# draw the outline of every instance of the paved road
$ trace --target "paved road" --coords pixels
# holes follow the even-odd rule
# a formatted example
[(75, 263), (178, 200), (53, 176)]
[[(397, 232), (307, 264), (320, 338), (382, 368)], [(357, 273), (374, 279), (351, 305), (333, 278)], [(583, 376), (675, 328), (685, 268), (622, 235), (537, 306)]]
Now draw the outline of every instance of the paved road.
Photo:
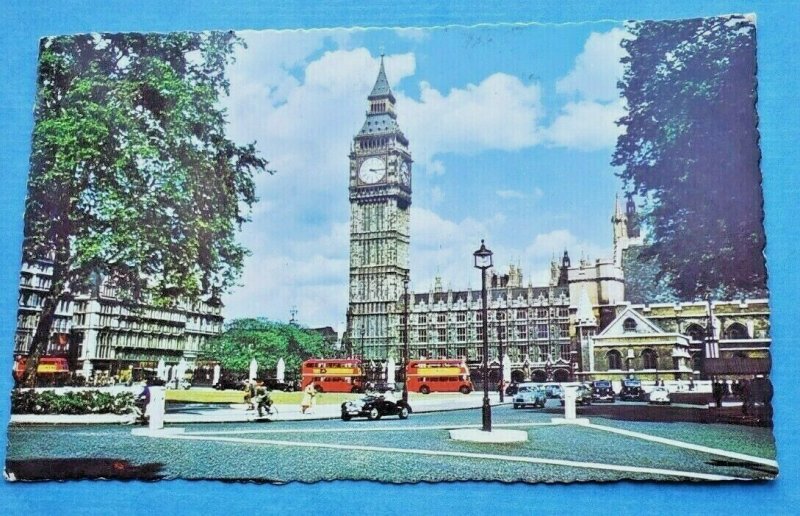
[[(440, 413), (417, 413), (405, 421), (390, 417), (374, 422), (365, 421), (317, 420), (183, 425), (184, 433), (163, 438), (132, 436), (130, 427), (91, 425), (78, 427), (50, 426), (12, 426), (9, 430), (8, 473), (19, 479), (49, 477), (54, 468), (65, 477), (215, 478), (272, 482), (309, 481), (346, 478), (401, 482), (462, 480), (541, 481), (614, 480), (625, 478), (656, 480), (756, 479), (773, 477), (776, 471), (771, 461), (774, 451), (770, 429), (688, 423), (638, 423), (594, 418), (597, 427), (552, 425), (549, 410), (521, 409), (504, 406), (493, 409), (494, 423), (528, 431), (530, 442), (516, 445), (488, 445), (450, 441), (448, 428), (480, 424), (480, 410), (474, 409)], [(690, 448), (664, 439), (678, 439)], [(555, 410), (557, 402), (550, 401), (548, 406)]]

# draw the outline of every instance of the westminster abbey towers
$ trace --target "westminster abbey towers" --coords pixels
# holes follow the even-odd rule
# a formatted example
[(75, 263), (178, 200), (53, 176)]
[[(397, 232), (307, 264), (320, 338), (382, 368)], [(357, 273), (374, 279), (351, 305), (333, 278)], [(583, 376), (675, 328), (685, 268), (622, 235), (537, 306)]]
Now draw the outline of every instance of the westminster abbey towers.
[[(387, 351), (399, 345), (394, 325), (390, 321), (397, 314), (399, 301), (402, 297), (404, 280), (409, 277), (409, 210), (411, 202), (411, 157), (408, 147), (409, 143), (396, 122), (395, 100), (386, 77), (382, 58), (377, 80), (368, 98), (368, 109), (363, 127), (354, 138), (350, 155), (349, 196), (351, 207), (350, 236), (350, 262), (348, 328), (350, 353), (368, 358), (386, 359)], [(395, 357), (401, 356), (400, 350), (394, 350)]]

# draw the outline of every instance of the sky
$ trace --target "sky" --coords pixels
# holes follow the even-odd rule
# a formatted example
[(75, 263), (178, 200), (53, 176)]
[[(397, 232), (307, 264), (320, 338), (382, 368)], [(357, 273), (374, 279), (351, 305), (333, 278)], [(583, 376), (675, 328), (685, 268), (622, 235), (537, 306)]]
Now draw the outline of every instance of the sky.
[(483, 238), (494, 253), (495, 270), (503, 274), (511, 263), (522, 268), (525, 284), (546, 285), (551, 258), (568, 250), (574, 262), (583, 256), (592, 259), (611, 256), (611, 213), (622, 184), (609, 164), (620, 128), (614, 123), (626, 110), (616, 85), (622, 74), (620, 40), (628, 35), (617, 22), (559, 25), (505, 25), (419, 29), (350, 29), (238, 32), (248, 46), (237, 51), (236, 62), (229, 67), (230, 95), (224, 102), (228, 113), (228, 135), (239, 143), (254, 142), (274, 174), (261, 174), (256, 178), (259, 201), (253, 208), (251, 221), (243, 227), (240, 240), (253, 253), (247, 258), (240, 285), (224, 298), (226, 319), (256, 316), (288, 321), (294, 307), (298, 323), (310, 327), (329, 326), (343, 330), (348, 297), (349, 243), (348, 156), (352, 139), (364, 123), (367, 101), (384, 53), (385, 71), (397, 101), (398, 124), (409, 140), (413, 159), (410, 262), (412, 291), (428, 291), (438, 275), (445, 289), (480, 288), (480, 274), (473, 268), (472, 255)]

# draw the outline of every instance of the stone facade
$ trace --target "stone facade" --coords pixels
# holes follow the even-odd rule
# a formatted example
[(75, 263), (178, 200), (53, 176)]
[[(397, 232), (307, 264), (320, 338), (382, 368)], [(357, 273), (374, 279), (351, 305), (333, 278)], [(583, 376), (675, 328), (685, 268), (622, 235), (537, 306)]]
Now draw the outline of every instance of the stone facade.
[[(103, 284), (93, 293), (79, 293), (59, 304), (51, 331), (51, 339), (45, 354), (50, 355), (67, 356), (70, 360), (70, 367), (88, 376), (99, 370), (111, 375), (128, 368), (155, 368), (158, 361), (162, 358), (167, 366), (176, 365), (183, 359), (190, 367), (195, 363), (201, 346), (211, 337), (222, 332), (224, 319), (220, 302), (182, 302), (171, 308), (159, 308), (145, 305), (131, 306), (120, 301), (110, 286)], [(21, 269), (19, 310), (14, 352), (17, 356), (28, 354), (43, 304), (43, 297), (50, 285), (52, 266), (47, 260), (39, 260), (33, 263), (24, 263)]]

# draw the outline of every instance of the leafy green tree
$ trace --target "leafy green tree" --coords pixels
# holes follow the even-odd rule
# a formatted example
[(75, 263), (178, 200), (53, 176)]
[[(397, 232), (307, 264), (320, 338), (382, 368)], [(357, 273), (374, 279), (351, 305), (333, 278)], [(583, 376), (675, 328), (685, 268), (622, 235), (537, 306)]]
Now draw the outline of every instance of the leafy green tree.
[(220, 335), (210, 340), (201, 351), (201, 358), (219, 362), (222, 368), (228, 372), (241, 373), (248, 371), (251, 360), (255, 358), (261, 370), (275, 370), (279, 359), (284, 358), (287, 371), (299, 371), (301, 363), (308, 358), (332, 356), (333, 350), (320, 333), (290, 324), (275, 322), (260, 318), (252, 319), (237, 319), (227, 323), (225, 331)]
[(126, 34), (95, 34), (48, 38), (41, 41), (32, 154), (25, 217), (23, 252), (24, 260), (53, 259), (53, 274), (26, 366), (24, 383), (32, 385), (39, 356), (45, 351), (55, 308), (61, 298), (95, 287), (103, 277), (116, 287), (118, 295), (129, 301), (168, 305), (180, 298), (192, 300), (224, 290), (238, 278), (246, 250), (235, 241), (235, 232), (247, 218), (255, 196), (253, 174), (265, 168), (266, 162), (256, 154), (254, 144), (239, 146), (225, 136), (226, 115), (219, 105), (220, 96), (229, 92), (225, 69), (240, 41), (233, 33)]
[(762, 198), (756, 109), (756, 66), (755, 27), (753, 21), (741, 15), (690, 20), (633, 22), (627, 27), (632, 36), (621, 43), (630, 56), (623, 58), (625, 70), (621, 86), (629, 111), (619, 122), (626, 129), (618, 141), (612, 164), (621, 167), (622, 180), (645, 201), (644, 213), (652, 241), (641, 252), (641, 259), (657, 264), (659, 279), (665, 278), (681, 298), (703, 297), (712, 292), (727, 295), (766, 295), (766, 271), (763, 254), (765, 239), (762, 224)]

